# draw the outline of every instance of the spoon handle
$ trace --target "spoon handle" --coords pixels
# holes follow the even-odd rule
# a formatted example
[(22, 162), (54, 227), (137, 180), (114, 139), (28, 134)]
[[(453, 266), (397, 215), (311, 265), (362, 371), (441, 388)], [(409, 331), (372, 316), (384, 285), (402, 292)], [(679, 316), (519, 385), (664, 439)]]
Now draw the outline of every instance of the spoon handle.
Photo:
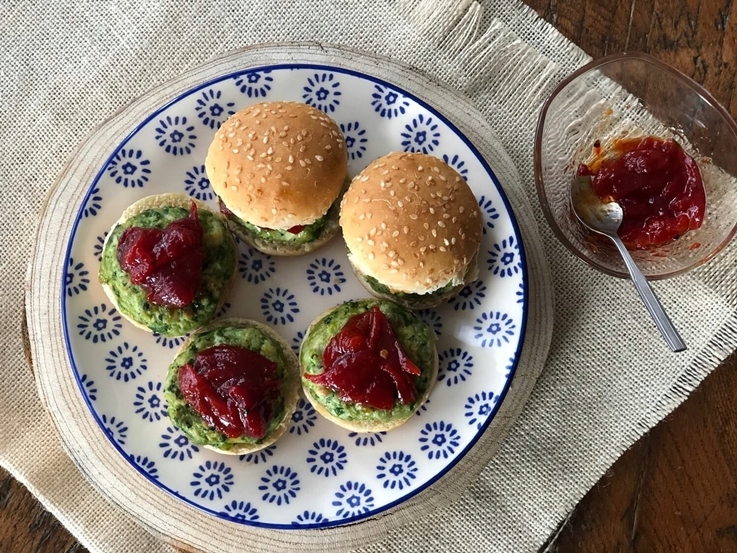
[(633, 283), (646, 308), (650, 314), (666, 342), (673, 352), (680, 352), (686, 350), (686, 345), (666, 313), (647, 280), (635, 263), (630, 254), (619, 237), (615, 234), (610, 236), (615, 243), (621, 255), (630, 274)]

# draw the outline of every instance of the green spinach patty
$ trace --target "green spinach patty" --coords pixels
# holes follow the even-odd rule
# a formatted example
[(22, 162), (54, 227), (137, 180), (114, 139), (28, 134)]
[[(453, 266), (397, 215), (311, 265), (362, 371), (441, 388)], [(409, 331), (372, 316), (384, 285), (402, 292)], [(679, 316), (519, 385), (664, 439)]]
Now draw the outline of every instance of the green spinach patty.
[(152, 304), (147, 299), (147, 293), (143, 288), (132, 283), (128, 274), (121, 268), (117, 258), (118, 242), (125, 229), (131, 227), (154, 228), (162, 229), (174, 221), (188, 216), (188, 210), (180, 207), (162, 207), (147, 210), (116, 226), (111, 232), (103, 252), (99, 276), (100, 282), (109, 286), (117, 301), (118, 309), (125, 315), (153, 331), (166, 336), (182, 335), (206, 324), (214, 317), (222, 296), (234, 273), (237, 257), (236, 246), (226, 225), (212, 213), (203, 209), (198, 210), (198, 219), (203, 229), (203, 243), (206, 253), (203, 264), (201, 289), (191, 304), (180, 309)]
[(388, 287), (371, 276), (365, 275), (363, 277), (371, 288), (377, 293), (391, 296), (408, 304), (417, 303), (426, 303), (428, 299), (440, 298), (452, 292), (458, 285), (454, 284), (450, 282), (441, 288), (429, 293), (424, 294), (397, 292), (393, 291)]
[(342, 304), (312, 326), (300, 349), (300, 360), (303, 371), (310, 374), (321, 374), (324, 370), (322, 362), (323, 353), (329, 342), (343, 327), (351, 317), (369, 310), (378, 304), (380, 309), (389, 320), (402, 349), (420, 369), (422, 373), (415, 381), (417, 400), (411, 404), (405, 405), (398, 403), (390, 410), (385, 410), (351, 404), (342, 401), (336, 393), (310, 381), (303, 377), (302, 381), (307, 393), (326, 408), (328, 412), (334, 416), (348, 421), (387, 422), (394, 420), (408, 418), (417, 407), (424, 394), (432, 384), (431, 379), (435, 362), (435, 336), (431, 329), (412, 312), (392, 302), (377, 300), (360, 300)]
[[(246, 327), (222, 326), (196, 335), (176, 357), (168, 368), (164, 385), (164, 396), (168, 404), (168, 413), (172, 423), (186, 435), (192, 443), (211, 446), (221, 450), (228, 451), (238, 444), (250, 444), (257, 445), (268, 439), (274, 430), (283, 422), (287, 409), (284, 399), (289, 386), (289, 368), (288, 355), (283, 345), (256, 327)], [(268, 424), (265, 436), (260, 439), (247, 437), (229, 438), (206, 423), (184, 398), (179, 387), (178, 374), (180, 367), (189, 363), (193, 363), (197, 353), (214, 346), (223, 344), (239, 346), (260, 354), (277, 364), (278, 375), (282, 382), (280, 399), (275, 405), (272, 417)]]

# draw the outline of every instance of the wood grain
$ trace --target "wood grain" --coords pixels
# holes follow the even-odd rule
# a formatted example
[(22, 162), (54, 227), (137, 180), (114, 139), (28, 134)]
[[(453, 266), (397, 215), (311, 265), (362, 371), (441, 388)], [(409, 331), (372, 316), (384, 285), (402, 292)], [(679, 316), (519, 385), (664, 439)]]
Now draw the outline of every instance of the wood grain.
[[(737, 356), (733, 356), (701, 384), (691, 398), (625, 453), (583, 500), (554, 539), (544, 549), (549, 552), (566, 553), (590, 552), (737, 551), (737, 414), (733, 405), (737, 392)], [(703, 84), (737, 118), (737, 0), (525, 0), (538, 13), (593, 57), (629, 50), (647, 51)], [(0, 468), (0, 553), (79, 553), (87, 551), (20, 485)]]

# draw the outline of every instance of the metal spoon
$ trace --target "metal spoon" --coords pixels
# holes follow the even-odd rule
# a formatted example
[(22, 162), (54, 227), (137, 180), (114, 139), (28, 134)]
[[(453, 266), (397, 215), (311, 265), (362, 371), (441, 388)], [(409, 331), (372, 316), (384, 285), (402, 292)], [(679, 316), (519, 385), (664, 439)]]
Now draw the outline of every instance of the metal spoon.
[(608, 237), (615, 243), (625, 263), (637, 291), (663, 337), (673, 352), (680, 352), (686, 350), (685, 344), (662, 307), (645, 277), (637, 266), (617, 233), (623, 218), (623, 212), (621, 206), (615, 201), (605, 202), (593, 191), (590, 176), (574, 177), (571, 189), (571, 201), (574, 212), (579, 220), (590, 230)]

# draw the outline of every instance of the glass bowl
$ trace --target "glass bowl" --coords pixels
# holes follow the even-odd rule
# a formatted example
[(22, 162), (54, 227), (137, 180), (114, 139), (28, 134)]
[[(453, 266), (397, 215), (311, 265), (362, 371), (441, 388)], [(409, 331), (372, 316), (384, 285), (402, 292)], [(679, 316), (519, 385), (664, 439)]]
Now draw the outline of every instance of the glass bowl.
[(737, 125), (726, 110), (701, 86), (673, 68), (644, 53), (627, 53), (608, 56), (585, 65), (561, 82), (542, 107), (536, 132), (534, 156), (536, 186), (543, 212), (555, 235), (573, 253), (597, 269), (616, 277), (628, 277), (623, 262), (609, 240), (588, 230), (579, 223), (572, 211), (569, 194), (572, 179), (579, 164), (591, 159), (597, 140), (603, 151), (612, 140), (629, 136), (650, 135), (674, 139), (699, 163), (706, 192), (706, 213), (701, 228), (686, 233), (666, 246), (631, 252), (639, 267), (648, 278), (661, 279), (681, 274), (710, 260), (728, 243), (737, 230)]

